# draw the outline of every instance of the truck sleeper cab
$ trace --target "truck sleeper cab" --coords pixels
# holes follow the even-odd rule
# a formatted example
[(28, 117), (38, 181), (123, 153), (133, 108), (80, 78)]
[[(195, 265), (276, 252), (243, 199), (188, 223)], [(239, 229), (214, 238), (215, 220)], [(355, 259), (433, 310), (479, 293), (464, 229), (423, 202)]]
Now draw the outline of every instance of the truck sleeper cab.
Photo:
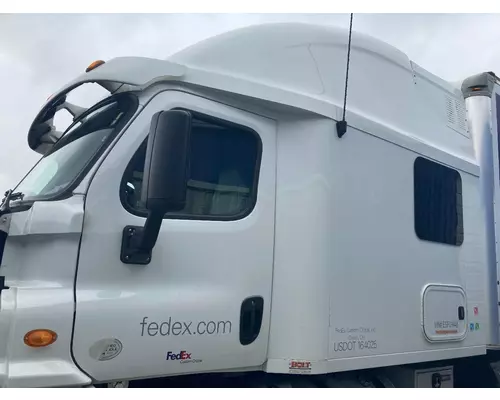
[[(363, 35), (353, 34), (346, 135), (339, 139), (334, 128), (341, 115), (347, 34), (331, 28), (298, 24), (271, 24), (241, 29), (204, 41), (164, 60), (127, 57), (100, 62), (51, 97), (35, 119), (27, 138), (30, 147), (44, 156), (13, 191), (22, 193), (4, 201), (0, 218), (3, 243), (0, 274), (4, 279), (0, 308), (0, 386), (80, 386), (169, 376), (263, 371), (270, 386), (276, 374), (287, 374), (289, 381), (322, 379), (334, 386), (335, 374), (361, 371), (381, 383), (380, 373), (395, 384), (407, 384), (407, 368), (424, 363), (413, 385), (452, 384), (457, 361), (484, 357), (498, 342), (498, 293), (495, 249), (487, 227), (498, 184), (482, 176), (482, 169), (498, 170), (476, 155), (487, 148), (475, 136), (477, 128), (466, 123), (466, 92), (421, 69), (397, 49)], [(79, 85), (97, 82), (111, 95), (86, 111), (67, 102), (67, 95)], [(62, 134), (52, 127), (53, 117), (61, 108), (71, 111), (75, 122)], [(489, 128), (496, 128), (496, 119), (489, 118)], [(444, 361), (444, 370), (433, 368)], [(488, 148), (498, 158), (494, 145)]]

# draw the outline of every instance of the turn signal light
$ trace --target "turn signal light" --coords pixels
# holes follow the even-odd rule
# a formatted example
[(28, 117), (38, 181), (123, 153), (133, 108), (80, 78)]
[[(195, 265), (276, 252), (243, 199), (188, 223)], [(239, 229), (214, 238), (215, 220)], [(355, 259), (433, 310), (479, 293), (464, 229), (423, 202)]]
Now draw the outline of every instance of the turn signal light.
[(33, 330), (27, 333), (24, 337), (24, 342), (27, 346), (32, 347), (43, 347), (48, 346), (53, 343), (57, 340), (57, 334), (51, 330), (45, 329), (36, 329), (38, 330)]
[(97, 60), (93, 62), (86, 68), (85, 72), (87, 73), (93, 70), (101, 65), (105, 64), (106, 63), (102, 60)]

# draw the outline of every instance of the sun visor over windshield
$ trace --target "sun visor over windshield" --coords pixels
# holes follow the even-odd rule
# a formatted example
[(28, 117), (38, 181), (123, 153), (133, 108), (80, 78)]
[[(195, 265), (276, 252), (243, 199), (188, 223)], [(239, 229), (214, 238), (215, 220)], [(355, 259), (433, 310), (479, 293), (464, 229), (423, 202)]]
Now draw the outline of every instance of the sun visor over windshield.
[(57, 112), (63, 109), (67, 110), (75, 119), (87, 109), (67, 102), (67, 95), (78, 87), (85, 83), (97, 83), (104, 88), (111, 94), (124, 84), (141, 89), (158, 80), (179, 79), (184, 75), (186, 67), (167, 61), (137, 57), (121, 57), (113, 59), (78, 77), (51, 96), (35, 118), (28, 133), (28, 144), (31, 149), (41, 154), (45, 154), (62, 135), (62, 132), (58, 131), (54, 125), (53, 120)]

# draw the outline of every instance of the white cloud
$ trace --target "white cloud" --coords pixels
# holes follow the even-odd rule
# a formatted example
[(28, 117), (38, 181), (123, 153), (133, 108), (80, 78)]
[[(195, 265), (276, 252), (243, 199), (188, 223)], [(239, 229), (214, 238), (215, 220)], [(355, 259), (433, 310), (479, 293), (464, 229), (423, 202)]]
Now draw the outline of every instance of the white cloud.
[[(39, 157), (27, 147), (26, 133), (39, 108), (51, 93), (82, 72), (89, 63), (96, 59), (109, 59), (117, 56), (132, 55), (163, 58), (197, 41), (228, 30), (256, 23), (278, 21), (299, 21), (348, 27), (348, 14), (137, 14), (114, 15), (110, 14), (32, 14), (28, 15), (0, 15), (0, 75), (2, 82), (3, 95), (0, 99), (0, 194), (19, 180)], [(488, 70), (500, 71), (500, 48), (496, 43), (500, 33), (500, 16), (496, 14), (354, 14), (354, 29), (377, 37), (399, 48), (418, 64), (445, 79), (455, 81), (469, 75)]]

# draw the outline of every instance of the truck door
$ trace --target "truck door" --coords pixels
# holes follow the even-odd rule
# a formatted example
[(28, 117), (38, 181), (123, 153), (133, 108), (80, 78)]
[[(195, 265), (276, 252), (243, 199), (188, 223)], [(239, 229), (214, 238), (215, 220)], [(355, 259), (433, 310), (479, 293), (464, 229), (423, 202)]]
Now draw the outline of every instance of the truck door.
[[(256, 369), (266, 361), (270, 313), (275, 205), (275, 125), (273, 121), (204, 99), (183, 93), (167, 91), (155, 96), (125, 132), (102, 163), (92, 180), (88, 189), (76, 282), (76, 308), (72, 349), (76, 363), (96, 381), (106, 381), (234, 369), (248, 367)], [(140, 196), (146, 139), (151, 119), (156, 112), (174, 108), (188, 109), (194, 114), (187, 204), (182, 212), (166, 215), (150, 263), (146, 265), (123, 264), (120, 260), (123, 230), (127, 225), (144, 226), (145, 215)]]

